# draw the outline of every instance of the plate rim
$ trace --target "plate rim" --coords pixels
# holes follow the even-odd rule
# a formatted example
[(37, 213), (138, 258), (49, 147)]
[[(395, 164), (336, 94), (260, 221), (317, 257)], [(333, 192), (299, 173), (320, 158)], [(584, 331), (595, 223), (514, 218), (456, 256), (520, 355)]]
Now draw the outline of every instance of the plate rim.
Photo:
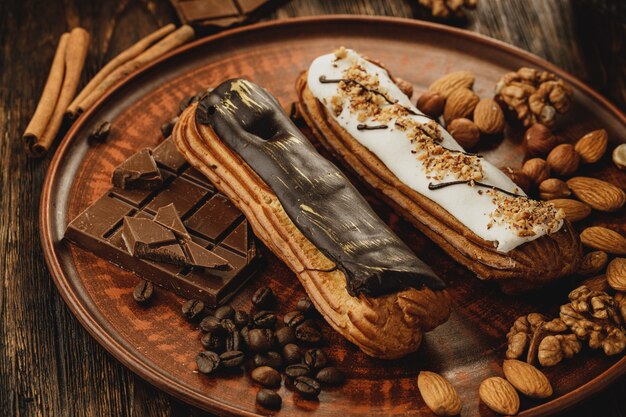
[[(46, 263), (55, 284), (66, 305), (88, 333), (108, 352), (134, 374), (170, 395), (198, 408), (220, 415), (254, 417), (260, 415), (222, 402), (217, 398), (199, 395), (197, 391), (175, 381), (173, 377), (161, 369), (157, 369), (143, 361), (103, 328), (95, 314), (88, 309), (89, 300), (81, 300), (78, 296), (81, 291), (66, 277), (56, 253), (52, 230), (52, 190), (60, 165), (70, 146), (77, 138), (75, 134), (98, 109), (113, 95), (136, 78), (175, 56), (186, 52), (202, 45), (245, 32), (252, 32), (275, 26), (283, 27), (306, 24), (352, 21), (356, 23), (381, 23), (414, 27), (465, 38), (476, 43), (490, 46), (547, 69), (581, 90), (626, 125), (626, 115), (613, 103), (573, 75), (548, 61), (520, 48), (475, 32), (422, 20), (396, 17), (340, 14), (299, 17), (263, 22), (231, 29), (206, 37), (201, 38), (173, 50), (147, 65), (136, 70), (118, 82), (74, 122), (56, 149), (47, 171), (40, 199), (39, 215), (40, 241)], [(626, 372), (626, 355), (599, 375), (574, 390), (547, 402), (521, 412), (518, 416), (533, 417), (550, 415), (568, 408), (598, 393)]]

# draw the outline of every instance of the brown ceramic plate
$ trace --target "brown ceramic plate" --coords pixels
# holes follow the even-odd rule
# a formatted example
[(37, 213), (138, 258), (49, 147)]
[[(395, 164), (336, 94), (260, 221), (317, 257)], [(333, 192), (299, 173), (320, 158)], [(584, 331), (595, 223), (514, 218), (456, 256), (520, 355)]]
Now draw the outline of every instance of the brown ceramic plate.
[[(502, 73), (527, 65), (556, 72), (575, 88), (575, 103), (560, 132), (571, 140), (593, 128), (606, 127), (611, 138), (619, 138), (626, 129), (626, 118), (616, 108), (576, 79), (533, 55), (476, 34), (424, 22), (397, 19), (348, 17), (318, 17), (267, 23), (229, 31), (188, 45), (126, 79), (76, 122), (60, 146), (50, 166), (41, 203), (41, 236), (46, 259), (60, 293), (86, 329), (113, 355), (134, 372), (161, 389), (189, 403), (221, 415), (252, 415), (268, 413), (254, 405), (257, 388), (246, 374), (213, 379), (195, 372), (194, 356), (200, 348), (198, 331), (179, 316), (181, 298), (160, 290), (152, 308), (139, 308), (130, 296), (137, 277), (61, 240), (66, 224), (109, 187), (112, 169), (136, 150), (159, 143), (161, 123), (175, 114), (180, 98), (231, 77), (244, 76), (268, 88), (286, 106), (294, 100), (294, 80), (313, 58), (344, 44), (385, 63), (395, 75), (413, 82), (417, 94), (436, 78), (451, 70), (468, 69), (477, 74), (476, 91), (483, 96), (491, 96), (494, 84)], [(480, 381), (489, 376), (500, 375), (507, 330), (517, 315), (537, 311), (555, 315), (574, 281), (525, 297), (505, 297), (495, 286), (481, 282), (449, 259), (438, 248), (368, 194), (371, 204), (402, 238), (450, 284), (455, 310), (447, 323), (428, 334), (420, 351), (401, 360), (386, 362), (369, 358), (329, 329), (324, 330), (333, 361), (350, 377), (345, 386), (323, 391), (318, 401), (305, 401), (283, 386), (279, 391), (284, 399), (280, 416), (417, 415), (427, 410), (417, 391), (416, 376), (423, 369), (439, 372), (453, 382), (464, 401), (463, 416), (492, 415), (478, 400), (477, 392)], [(626, 359), (587, 351), (546, 371), (556, 391), (548, 401), (522, 400), (522, 415), (546, 415), (561, 410), (600, 390), (626, 371)], [(234, 305), (249, 307), (249, 295), (261, 284), (275, 288), (285, 312), (303, 292), (292, 273), (270, 253), (266, 253), (267, 263), (262, 272), (234, 299)], [(523, 159), (519, 131), (509, 131), (505, 140), (496, 142), (483, 153), (499, 166), (518, 167)], [(614, 169), (607, 159), (586, 171), (626, 188), (626, 175)], [(111, 120), (114, 129), (106, 144), (89, 144), (87, 133), (102, 120)], [(594, 221), (626, 232), (625, 214), (594, 216)]]

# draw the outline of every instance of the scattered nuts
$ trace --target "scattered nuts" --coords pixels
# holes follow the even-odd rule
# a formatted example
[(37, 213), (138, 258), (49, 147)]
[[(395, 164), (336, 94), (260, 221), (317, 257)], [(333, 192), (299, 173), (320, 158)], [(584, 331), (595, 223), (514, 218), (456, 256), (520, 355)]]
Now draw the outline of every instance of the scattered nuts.
[(539, 195), (542, 200), (550, 200), (564, 198), (571, 196), (571, 191), (565, 182), (559, 179), (553, 178), (549, 178), (539, 183)]
[(463, 8), (464, 7), (468, 9), (475, 9), (479, 0), (456, 0), (452, 1), (436, 0), (419, 0), (419, 4), (431, 10), (431, 14), (435, 17), (444, 19), (453, 17), (462, 18), (465, 14)]
[(445, 102), (445, 98), (440, 94), (436, 92), (432, 91), (427, 91), (421, 95), (418, 99), (416, 103), (416, 107), (425, 114), (435, 119), (439, 118), (443, 113)]
[(546, 161), (540, 158), (534, 158), (526, 161), (523, 165), (522, 170), (531, 180), (535, 184), (539, 184), (541, 183), (550, 177), (550, 168)]
[(477, 126), (470, 120), (466, 118), (460, 118), (452, 120), (446, 128), (453, 137), (464, 149), (468, 150), (476, 146), (480, 139), (480, 132)]
[(506, 378), (517, 390), (530, 397), (537, 398), (546, 398), (552, 395), (553, 391), (550, 382), (544, 374), (532, 365), (515, 359), (506, 359), (503, 364), (503, 371)]
[(555, 199), (548, 202), (552, 203), (557, 209), (563, 210), (565, 219), (569, 220), (571, 222), (576, 222), (582, 220), (588, 216), (592, 211), (590, 206), (582, 202), (576, 200), (570, 199)]
[(497, 413), (504, 415), (514, 415), (518, 412), (520, 404), (520, 400), (518, 395), (513, 386), (506, 380), (500, 377), (492, 377), (483, 381), (479, 388), (479, 397), (490, 409)]
[(582, 244), (587, 247), (598, 250), (601, 250), (611, 254), (620, 255), (626, 255), (626, 237), (608, 228), (596, 226), (592, 226), (585, 229), (581, 232), (580, 237)]
[(452, 92), (447, 98), (444, 108), (443, 116), (446, 123), (450, 123), (453, 120), (459, 118), (469, 118), (472, 114), (480, 99), (473, 91), (467, 88), (461, 88)]
[(604, 268), (607, 264), (608, 260), (608, 256), (606, 252), (602, 251), (594, 251), (586, 254), (583, 258), (578, 273), (583, 276), (592, 276), (601, 273)]
[(554, 135), (550, 129), (542, 124), (535, 123), (524, 132), (524, 142), (527, 152), (532, 156), (544, 156), (546, 155), (559, 144), (558, 138)]
[(410, 99), (412, 96), (414, 91), (413, 86), (411, 83), (401, 78), (397, 77), (394, 78), (394, 83), (396, 84), (403, 94), (404, 94)]
[(619, 210), (624, 204), (626, 200), (626, 194), (619, 188), (605, 181), (588, 177), (575, 177), (568, 180), (567, 184), (576, 197), (589, 205), (596, 210), (606, 212), (613, 212)]
[(426, 404), (436, 415), (443, 416), (453, 416), (459, 414), (462, 407), (460, 397), (452, 385), (445, 379), (437, 373), (426, 371), (421, 371), (418, 376), (417, 382), (420, 393)]
[(579, 139), (575, 146), (575, 149), (579, 154), (583, 162), (588, 163), (594, 163), (601, 159), (606, 150), (608, 142), (608, 136), (606, 130), (600, 129), (588, 133)]
[(612, 154), (612, 158), (615, 165), (621, 170), (626, 170), (626, 144), (619, 144), (614, 150)]
[(546, 160), (551, 169), (552, 172), (558, 175), (567, 176), (574, 174), (578, 168), (580, 161), (580, 156), (575, 150), (573, 145), (569, 144), (562, 144), (555, 147), (549, 154)]
[(615, 258), (608, 265), (606, 273), (607, 281), (611, 288), (615, 289), (617, 291), (626, 291), (626, 258)]
[(504, 130), (505, 124), (504, 115), (501, 108), (495, 100), (488, 98), (484, 98), (479, 101), (474, 110), (474, 122), (480, 131), (485, 134), (499, 134)]
[(521, 170), (514, 170), (507, 168), (504, 172), (508, 177), (526, 193), (528, 194), (532, 187), (532, 182), (530, 178)]
[(581, 351), (582, 346), (575, 334), (569, 334), (565, 335), (559, 334), (557, 335), (549, 335), (542, 339), (539, 345), (537, 355), (539, 362), (542, 366), (553, 366), (559, 363), (564, 358), (570, 358)]
[(598, 275), (593, 277), (585, 279), (581, 284), (587, 286), (590, 290), (595, 291), (602, 291), (606, 292), (611, 290), (610, 286), (609, 286), (605, 275)]
[(430, 85), (429, 90), (440, 94), (444, 99), (448, 98), (451, 93), (461, 88), (472, 89), (475, 79), (474, 75), (470, 72), (466, 71), (458, 71), (447, 74), (435, 81)]

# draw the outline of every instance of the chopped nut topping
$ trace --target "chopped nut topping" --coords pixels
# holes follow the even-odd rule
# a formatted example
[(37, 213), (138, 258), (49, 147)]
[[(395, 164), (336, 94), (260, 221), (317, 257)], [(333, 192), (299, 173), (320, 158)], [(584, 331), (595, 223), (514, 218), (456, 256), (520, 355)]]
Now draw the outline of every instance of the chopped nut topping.
[(534, 229), (538, 226), (547, 227), (549, 233), (553, 232), (559, 227), (564, 216), (562, 211), (555, 208), (551, 203), (540, 201), (530, 199), (526, 197), (514, 197), (502, 194), (494, 190), (489, 190), (485, 192), (492, 197), (492, 202), (496, 205), (496, 209), (490, 214), (491, 221), (487, 224), (489, 228), (496, 224), (507, 224), (513, 228), (520, 237), (528, 237), (535, 236), (538, 231)]

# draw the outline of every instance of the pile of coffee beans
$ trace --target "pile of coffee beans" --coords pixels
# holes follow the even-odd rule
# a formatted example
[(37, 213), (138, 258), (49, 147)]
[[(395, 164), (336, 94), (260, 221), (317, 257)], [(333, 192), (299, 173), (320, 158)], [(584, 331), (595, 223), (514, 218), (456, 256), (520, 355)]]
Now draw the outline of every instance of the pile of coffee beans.
[(243, 369), (250, 370), (250, 378), (262, 387), (257, 394), (256, 400), (259, 405), (269, 409), (277, 409), (281, 407), (282, 399), (273, 389), (279, 388), (284, 379), (285, 386), (305, 398), (313, 399), (319, 395), (323, 386), (336, 386), (344, 383), (344, 377), (341, 371), (330, 364), (330, 360), (324, 351), (319, 347), (322, 340), (317, 313), (307, 296), (297, 302), (296, 309), (283, 315), (281, 320), (276, 311), (277, 301), (271, 288), (263, 287), (256, 291), (252, 297), (253, 311), (235, 310), (231, 305), (223, 305), (207, 315), (202, 300), (187, 300), (182, 307), (182, 315), (186, 320), (197, 322), (202, 335), (200, 340), (204, 350), (197, 355), (196, 360), (199, 372), (208, 375), (235, 369)]

